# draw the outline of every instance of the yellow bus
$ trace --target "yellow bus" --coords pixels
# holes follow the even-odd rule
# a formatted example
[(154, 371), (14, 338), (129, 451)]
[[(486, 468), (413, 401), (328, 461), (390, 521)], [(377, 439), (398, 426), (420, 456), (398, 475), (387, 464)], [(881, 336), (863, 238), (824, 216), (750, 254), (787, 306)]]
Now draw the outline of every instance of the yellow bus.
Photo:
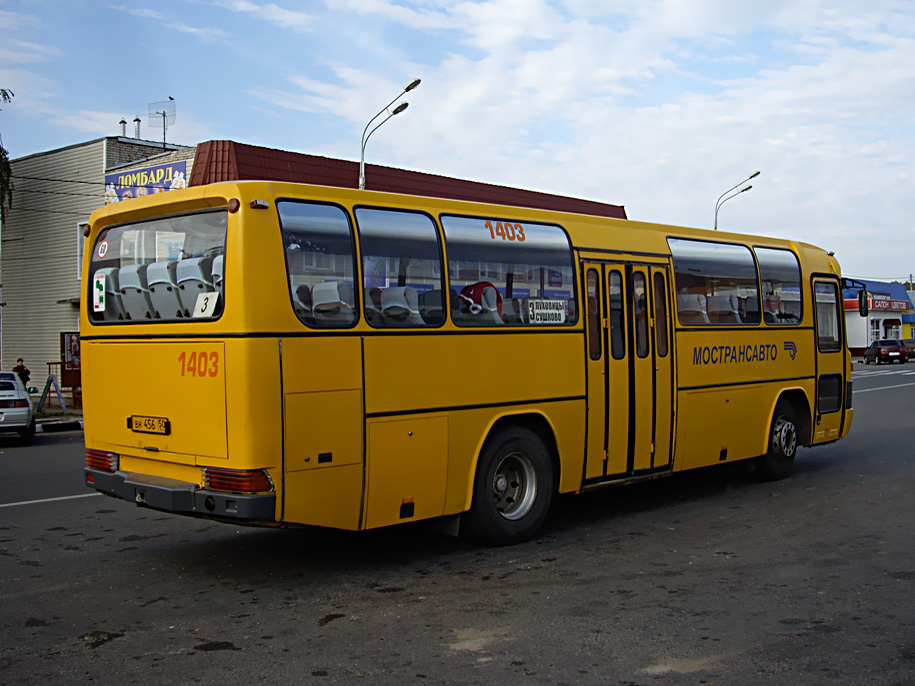
[(190, 188), (105, 206), (91, 215), (83, 268), (82, 345), (86, 484), (101, 492), (158, 510), (231, 522), (271, 526), (312, 526), (359, 530), (437, 517), (499, 545), (526, 540), (541, 527), (555, 494), (590, 490), (722, 463), (753, 459), (761, 476), (775, 479), (790, 474), (798, 446), (824, 445), (846, 436), (852, 423), (851, 360), (845, 344), (841, 270), (833, 256), (810, 244), (535, 209), (288, 183), (245, 181)]

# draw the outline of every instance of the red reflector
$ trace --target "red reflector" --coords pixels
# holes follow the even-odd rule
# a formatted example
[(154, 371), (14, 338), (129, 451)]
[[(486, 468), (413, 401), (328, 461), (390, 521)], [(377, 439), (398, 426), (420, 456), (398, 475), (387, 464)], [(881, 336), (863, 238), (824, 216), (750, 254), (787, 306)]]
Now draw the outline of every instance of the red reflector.
[(268, 492), (273, 490), (272, 481), (264, 470), (236, 470), (220, 468), (208, 467), (204, 469), (204, 488), (211, 490), (238, 493), (253, 493)]
[(98, 450), (86, 449), (86, 463), (88, 467), (104, 471), (113, 472), (117, 471), (119, 466), (119, 455), (114, 453)]

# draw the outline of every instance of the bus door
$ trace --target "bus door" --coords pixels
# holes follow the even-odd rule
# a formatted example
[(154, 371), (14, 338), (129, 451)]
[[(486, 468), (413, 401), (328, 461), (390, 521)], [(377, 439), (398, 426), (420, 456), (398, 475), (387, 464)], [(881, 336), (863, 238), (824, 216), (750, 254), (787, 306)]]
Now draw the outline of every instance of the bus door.
[(588, 393), (587, 456), (585, 470), (585, 483), (596, 483), (668, 469), (671, 464), (672, 402), (672, 361), (669, 318), (670, 314), (668, 277), (666, 268), (647, 265), (584, 263), (584, 282), (586, 289), (588, 337), (587, 377)]
[(821, 443), (836, 440), (841, 436), (846, 385), (845, 373), (846, 365), (846, 347), (843, 332), (844, 316), (842, 312), (843, 302), (839, 281), (833, 277), (814, 277), (813, 284), (817, 341), (817, 405), (814, 420), (813, 443)]

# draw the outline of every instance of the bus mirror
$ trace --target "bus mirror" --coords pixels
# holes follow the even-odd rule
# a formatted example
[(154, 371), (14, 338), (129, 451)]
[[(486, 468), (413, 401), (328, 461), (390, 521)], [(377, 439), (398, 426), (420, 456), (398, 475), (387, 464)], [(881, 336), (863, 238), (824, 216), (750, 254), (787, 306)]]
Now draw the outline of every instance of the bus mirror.
[(866, 317), (869, 311), (868, 306), (868, 298), (866, 290), (861, 290), (858, 295), (858, 303), (859, 313), (861, 317)]

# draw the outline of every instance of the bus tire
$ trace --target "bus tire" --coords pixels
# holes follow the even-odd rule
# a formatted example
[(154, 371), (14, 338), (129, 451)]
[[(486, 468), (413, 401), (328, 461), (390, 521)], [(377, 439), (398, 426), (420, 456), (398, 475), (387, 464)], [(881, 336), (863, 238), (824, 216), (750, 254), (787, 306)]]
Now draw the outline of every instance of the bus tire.
[(531, 538), (538, 530), (547, 516), (554, 492), (554, 474), (548, 450), (536, 433), (521, 427), (511, 427), (500, 431), (488, 440), (481, 454), (476, 471), (471, 507), (464, 517), (468, 533), (473, 537), (498, 545), (515, 544)]
[(793, 471), (795, 457), (798, 445), (798, 431), (794, 408), (791, 403), (785, 400), (780, 400), (776, 406), (770, 429), (768, 450), (766, 454), (759, 458), (757, 464), (757, 473), (765, 480), (778, 480), (788, 477)]

